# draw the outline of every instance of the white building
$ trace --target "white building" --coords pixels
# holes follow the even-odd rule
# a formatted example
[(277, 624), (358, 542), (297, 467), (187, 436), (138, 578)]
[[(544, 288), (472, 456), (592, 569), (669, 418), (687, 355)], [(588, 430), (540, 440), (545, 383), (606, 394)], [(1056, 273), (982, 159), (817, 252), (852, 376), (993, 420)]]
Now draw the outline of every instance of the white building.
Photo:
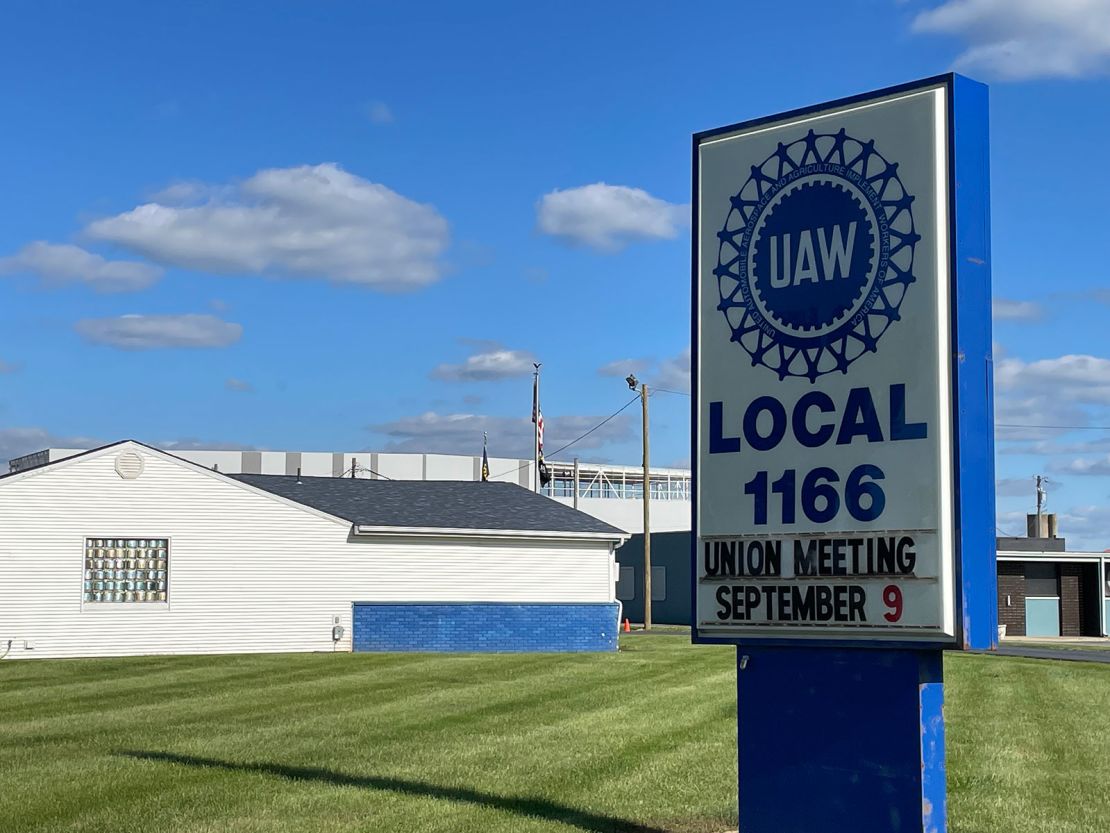
[(614, 551), (628, 536), (616, 528), (512, 484), (450, 481), (394, 481), (302, 476), (230, 475), (129, 440), (0, 476), (0, 654), (16, 657), (64, 657), (150, 654), (376, 650), (615, 650), (617, 618)]
[[(437, 454), (358, 452), (313, 452), (209, 450), (174, 450), (172, 454), (227, 474), (251, 473), (264, 474), (336, 477), (353, 475), (357, 478), (404, 480), (481, 480), (481, 457)], [(632, 534), (643, 532), (643, 468), (592, 463), (577, 464), (565, 462), (548, 460), (552, 481), (542, 492), (556, 501), (579, 509)], [(656, 467), (651, 469), (651, 525), (654, 532), (685, 531), (691, 530), (691, 472), (686, 469)], [(490, 458), (491, 480), (516, 483), (530, 489), (534, 482), (534, 461), (511, 458)], [(80, 449), (50, 448), (9, 461), (12, 472), (82, 453)]]

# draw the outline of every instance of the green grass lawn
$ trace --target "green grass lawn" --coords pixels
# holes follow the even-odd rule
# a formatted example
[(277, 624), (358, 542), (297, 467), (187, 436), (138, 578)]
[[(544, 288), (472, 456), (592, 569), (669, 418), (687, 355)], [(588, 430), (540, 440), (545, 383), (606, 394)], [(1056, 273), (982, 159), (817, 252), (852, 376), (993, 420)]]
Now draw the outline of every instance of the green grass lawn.
[[(619, 655), (302, 655), (168, 658), (0, 663), (0, 832), (88, 831), (293, 832), (354, 831), (628, 831), (720, 831), (735, 826), (734, 670), (732, 649), (689, 646), (687, 636), (631, 635)], [(1105, 831), (1110, 828), (1110, 730), (1110, 666), (952, 655), (947, 662), (951, 826), (953, 833)]]

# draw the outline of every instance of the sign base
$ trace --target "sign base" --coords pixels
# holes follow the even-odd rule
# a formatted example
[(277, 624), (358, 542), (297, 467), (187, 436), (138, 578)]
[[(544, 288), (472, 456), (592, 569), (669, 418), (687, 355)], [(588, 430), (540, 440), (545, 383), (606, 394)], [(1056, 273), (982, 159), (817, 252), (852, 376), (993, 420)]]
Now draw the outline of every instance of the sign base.
[(747, 833), (944, 833), (946, 825), (942, 650), (743, 647), (737, 648), (739, 831)]

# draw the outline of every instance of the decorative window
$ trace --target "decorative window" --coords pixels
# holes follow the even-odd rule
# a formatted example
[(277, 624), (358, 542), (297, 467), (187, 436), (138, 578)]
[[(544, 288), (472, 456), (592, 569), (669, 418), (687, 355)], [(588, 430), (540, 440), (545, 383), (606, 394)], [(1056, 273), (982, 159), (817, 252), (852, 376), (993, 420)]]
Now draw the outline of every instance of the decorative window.
[(110, 603), (165, 603), (167, 599), (168, 569), (168, 538), (87, 538), (85, 544), (84, 571), (84, 602), (93, 604)]

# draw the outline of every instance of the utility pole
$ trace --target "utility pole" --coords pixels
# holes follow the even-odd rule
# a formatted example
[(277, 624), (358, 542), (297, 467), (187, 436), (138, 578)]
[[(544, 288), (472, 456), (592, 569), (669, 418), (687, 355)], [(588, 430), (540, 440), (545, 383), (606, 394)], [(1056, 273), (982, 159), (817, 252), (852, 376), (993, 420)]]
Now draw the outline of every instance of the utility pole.
[(1035, 476), (1036, 488), (1036, 538), (1047, 537), (1043, 534), (1042, 519), (1044, 504), (1046, 496), (1046, 491), (1044, 487), (1044, 478), (1040, 475)]
[(643, 508), (644, 554), (643, 566), (644, 572), (644, 630), (650, 630), (652, 625), (651, 606), (652, 602), (651, 585), (650, 518), (650, 483), (649, 422), (648, 402), (649, 394), (648, 386), (637, 379), (633, 372), (625, 380), (630, 390), (639, 390), (642, 408), (643, 472)]
[(651, 557), (650, 516), (650, 483), (649, 460), (649, 434), (648, 387), (645, 382), (640, 388), (642, 407), (643, 463), (643, 516), (644, 538), (644, 630), (650, 630), (652, 626)]

